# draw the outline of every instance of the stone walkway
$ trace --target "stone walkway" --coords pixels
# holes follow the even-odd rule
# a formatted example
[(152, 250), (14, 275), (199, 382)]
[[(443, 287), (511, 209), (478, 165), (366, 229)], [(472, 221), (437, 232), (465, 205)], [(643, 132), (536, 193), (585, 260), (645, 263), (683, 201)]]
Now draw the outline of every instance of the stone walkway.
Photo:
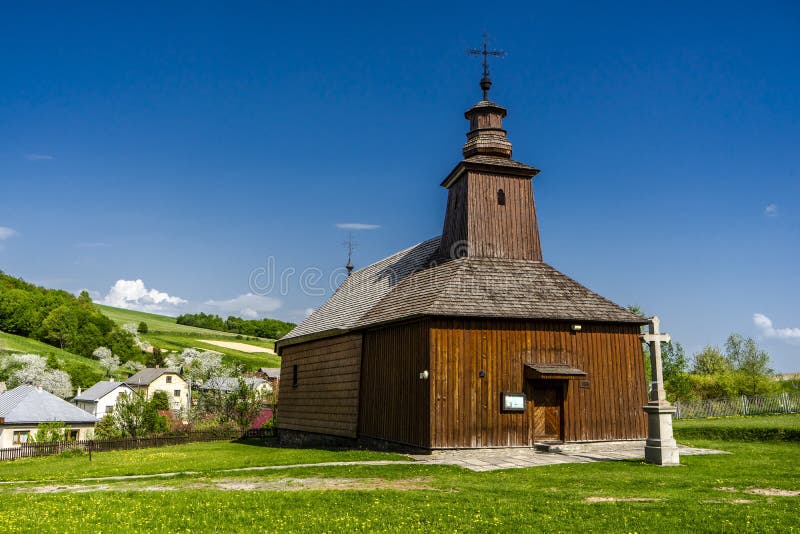
[[(454, 465), (476, 471), (489, 471), (502, 469), (519, 468), (569, 463), (580, 463), (621, 460), (644, 458), (644, 441), (631, 441), (602, 442), (558, 445), (550, 446), (548, 451), (528, 448), (467, 449), (436, 451), (428, 455), (410, 455), (414, 460), (421, 463), (435, 465)], [(679, 446), (680, 455), (727, 454), (722, 451)]]

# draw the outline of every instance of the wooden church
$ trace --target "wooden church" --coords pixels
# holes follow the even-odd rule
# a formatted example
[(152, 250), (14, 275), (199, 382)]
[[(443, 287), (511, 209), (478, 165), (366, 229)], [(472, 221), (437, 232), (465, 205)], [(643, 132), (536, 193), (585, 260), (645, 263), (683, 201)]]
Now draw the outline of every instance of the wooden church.
[(646, 418), (642, 408), (647, 402), (640, 328), (647, 321), (584, 287), (543, 261), (532, 187), (538, 169), (511, 159), (512, 147), (501, 124), (507, 110), (488, 100), (489, 78), (482, 79), (483, 99), (465, 113), (470, 125), (463, 157), (441, 184), (449, 191), (442, 235), (403, 250), (351, 274), (326, 303), (276, 344), (282, 359), (278, 425), (282, 442), (296, 444), (328, 443), (397, 444), (424, 449), (499, 447), (529, 447), (539, 442), (639, 439), (646, 437)]

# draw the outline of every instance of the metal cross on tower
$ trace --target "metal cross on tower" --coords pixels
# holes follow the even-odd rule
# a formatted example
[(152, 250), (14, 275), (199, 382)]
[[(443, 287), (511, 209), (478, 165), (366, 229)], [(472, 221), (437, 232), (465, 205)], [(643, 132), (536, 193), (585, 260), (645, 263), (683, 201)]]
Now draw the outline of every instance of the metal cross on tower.
[(483, 92), (483, 99), (484, 101), (488, 100), (488, 92), (491, 87), (492, 83), (489, 77), (489, 70), (488, 57), (493, 56), (501, 58), (505, 57), (506, 53), (500, 50), (488, 50), (488, 36), (485, 32), (483, 35), (483, 45), (482, 49), (467, 49), (467, 53), (471, 55), (483, 55), (483, 77), (480, 82), (480, 85)]

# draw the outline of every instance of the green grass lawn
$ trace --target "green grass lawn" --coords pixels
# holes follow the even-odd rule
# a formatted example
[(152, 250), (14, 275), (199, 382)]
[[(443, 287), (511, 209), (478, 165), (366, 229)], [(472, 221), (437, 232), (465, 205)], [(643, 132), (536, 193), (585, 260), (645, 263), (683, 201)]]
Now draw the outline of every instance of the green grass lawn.
[(678, 420), (673, 423), (676, 438), (693, 439), (707, 439), (749, 441), (789, 441), (800, 442), (800, 414), (784, 414), (778, 415), (743, 416)]
[[(772, 441), (764, 443), (697, 439), (688, 444), (730, 451), (727, 455), (683, 456), (681, 467), (657, 467), (638, 461), (568, 464), (478, 473), (450, 466), (412, 465), (302, 467), (278, 470), (220, 471), (227, 468), (375, 459), (397, 459), (401, 456), (363, 451), (295, 450), (225, 442), (96, 454), (91, 464), (86, 457), (36, 459), (0, 464), (0, 531), (33, 530), (41, 532), (134, 531), (138, 532), (285, 531), (322, 532), (378, 531), (447, 532), (462, 531), (491, 532), (580, 531), (611, 532), (797, 532), (800, 528), (797, 513), (800, 497), (779, 494), (800, 489), (800, 442)], [(81, 477), (183, 471), (189, 470), (200, 473), (170, 478), (80, 482)], [(785, 424), (779, 417), (772, 418), (772, 426)], [(751, 425), (765, 425), (760, 419), (752, 418)]]
[(800, 430), (800, 414), (777, 414), (775, 415), (741, 416), (675, 420), (673, 425), (676, 431), (692, 428), (777, 428)]

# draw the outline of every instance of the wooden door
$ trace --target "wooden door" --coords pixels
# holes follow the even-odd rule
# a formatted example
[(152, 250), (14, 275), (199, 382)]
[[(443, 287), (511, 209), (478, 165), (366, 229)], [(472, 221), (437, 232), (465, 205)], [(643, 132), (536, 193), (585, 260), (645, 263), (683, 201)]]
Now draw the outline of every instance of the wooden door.
[(529, 412), (530, 437), (532, 441), (562, 441), (563, 387), (561, 382), (529, 381), (529, 397), (530, 401)]

